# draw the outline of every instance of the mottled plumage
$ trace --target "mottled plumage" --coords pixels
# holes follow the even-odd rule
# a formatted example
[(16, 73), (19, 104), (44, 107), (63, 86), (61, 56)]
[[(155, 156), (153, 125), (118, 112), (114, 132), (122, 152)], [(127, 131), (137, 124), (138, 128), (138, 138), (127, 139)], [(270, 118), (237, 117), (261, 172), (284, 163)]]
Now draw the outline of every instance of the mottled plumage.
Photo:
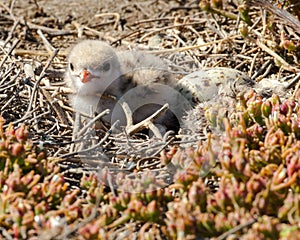
[[(107, 44), (101, 41), (93, 40), (85, 40), (74, 46), (69, 54), (67, 71), (64, 79), (75, 92), (71, 97), (72, 105), (75, 110), (89, 114), (92, 107), (97, 113), (107, 108), (113, 112), (104, 119), (112, 124), (115, 120), (120, 120), (122, 126), (126, 125), (126, 121), (124, 113), (117, 101), (121, 100), (127, 102), (132, 111), (134, 122), (139, 122), (152, 114), (167, 102), (170, 106), (170, 111), (155, 121), (156, 124), (160, 124), (166, 129), (175, 129), (179, 127), (179, 120), (185, 111), (184, 109), (189, 106), (188, 102), (177, 91), (173, 89), (175, 82), (172, 75), (168, 72), (167, 67), (160, 58), (147, 53), (136, 51), (116, 51)], [(99, 99), (103, 95), (113, 96), (115, 100), (106, 97)]]

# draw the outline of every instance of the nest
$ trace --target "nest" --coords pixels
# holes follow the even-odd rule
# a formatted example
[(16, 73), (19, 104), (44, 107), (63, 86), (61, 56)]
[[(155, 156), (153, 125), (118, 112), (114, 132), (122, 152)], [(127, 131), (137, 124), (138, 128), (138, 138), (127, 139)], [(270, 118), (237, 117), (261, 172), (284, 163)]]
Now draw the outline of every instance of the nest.
[[(74, 119), (75, 112), (70, 106), (68, 95), (71, 91), (63, 81), (68, 48), (80, 39), (99, 39), (121, 49), (140, 49), (160, 56), (169, 65), (169, 70), (179, 78), (198, 69), (216, 67), (230, 67), (241, 71), (257, 82), (265, 78), (275, 79), (281, 82), (294, 82), (299, 79), (299, 49), (300, 33), (299, 22), (292, 14), (265, 1), (250, 1), (250, 5), (245, 5), (251, 24), (244, 19), (238, 9), (237, 1), (224, 2), (222, 10), (213, 7), (207, 11), (201, 10), (197, 1), (117, 1), (111, 2), (90, 0), (79, 3), (75, 1), (54, 1), (10, 1), (10, 5), (0, 2), (0, 19), (2, 28), (0, 34), (0, 110), (6, 126), (12, 124), (17, 127), (24, 123), (29, 126), (32, 141), (46, 149), (49, 156), (61, 158), (58, 162), (62, 172), (74, 187), (78, 186), (80, 177), (92, 171), (96, 172), (107, 167), (112, 174), (122, 173), (127, 174), (129, 178), (134, 177), (145, 171), (151, 170), (157, 179), (162, 179), (165, 187), (171, 183), (175, 172), (173, 164), (164, 160), (165, 155), (175, 147), (185, 146), (182, 140), (196, 143), (207, 139), (207, 123), (202, 114), (204, 124), (199, 124), (199, 131), (190, 133), (182, 132), (185, 136), (168, 132), (163, 136), (159, 136), (152, 123), (156, 116), (164, 113), (166, 106), (142, 122), (131, 126), (125, 132), (113, 134), (113, 126), (94, 128), (101, 115), (93, 116), (88, 124), (80, 132), (76, 139), (72, 135), (75, 124)], [(155, 134), (151, 137), (137, 131), (149, 128)], [(292, 91), (297, 90), (300, 85), (295, 85)]]

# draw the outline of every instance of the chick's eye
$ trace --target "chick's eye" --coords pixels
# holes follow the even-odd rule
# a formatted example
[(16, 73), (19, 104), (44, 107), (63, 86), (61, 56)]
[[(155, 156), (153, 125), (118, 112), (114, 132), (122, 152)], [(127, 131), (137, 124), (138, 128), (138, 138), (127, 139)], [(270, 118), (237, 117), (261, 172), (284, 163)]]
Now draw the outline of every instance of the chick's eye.
[(69, 67), (71, 71), (74, 71), (74, 67), (72, 63), (69, 63)]
[(102, 66), (102, 70), (105, 71), (105, 72), (110, 70), (110, 63), (108, 62), (104, 63)]

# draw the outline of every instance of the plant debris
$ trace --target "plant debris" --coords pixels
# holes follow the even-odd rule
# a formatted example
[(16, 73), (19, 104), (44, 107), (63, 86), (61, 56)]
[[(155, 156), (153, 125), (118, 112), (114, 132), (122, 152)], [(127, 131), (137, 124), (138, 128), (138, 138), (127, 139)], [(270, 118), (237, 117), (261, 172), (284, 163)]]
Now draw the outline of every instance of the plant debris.
[[(286, 239), (295, 238), (299, 235), (300, 127), (299, 55), (300, 51), (299, 6), (296, 1), (266, 1), (262, 0), (240, 1), (123, 1), (111, 2), (91, 0), (87, 1), (43, 1), (12, 1), (0, 4), (0, 107), (1, 111), (0, 130), (0, 192), (1, 208), (0, 237), (6, 239), (203, 239), (209, 238), (220, 239)], [(160, 56), (168, 65), (170, 70), (178, 79), (197, 70), (218, 67), (228, 67), (241, 71), (258, 84), (266, 80), (284, 85), (276, 93), (266, 95), (254, 89), (236, 97), (235, 101), (229, 104), (221, 97), (212, 102), (196, 107), (194, 129), (183, 129), (178, 133), (167, 132), (161, 138), (152, 133), (135, 131), (148, 126), (151, 119), (141, 123), (129, 132), (116, 133), (113, 126), (107, 126), (99, 120), (102, 116), (90, 116), (90, 122), (74, 139), (73, 134), (75, 112), (70, 106), (68, 95), (72, 92), (63, 81), (68, 48), (81, 39), (99, 39), (121, 49), (140, 49)]]

